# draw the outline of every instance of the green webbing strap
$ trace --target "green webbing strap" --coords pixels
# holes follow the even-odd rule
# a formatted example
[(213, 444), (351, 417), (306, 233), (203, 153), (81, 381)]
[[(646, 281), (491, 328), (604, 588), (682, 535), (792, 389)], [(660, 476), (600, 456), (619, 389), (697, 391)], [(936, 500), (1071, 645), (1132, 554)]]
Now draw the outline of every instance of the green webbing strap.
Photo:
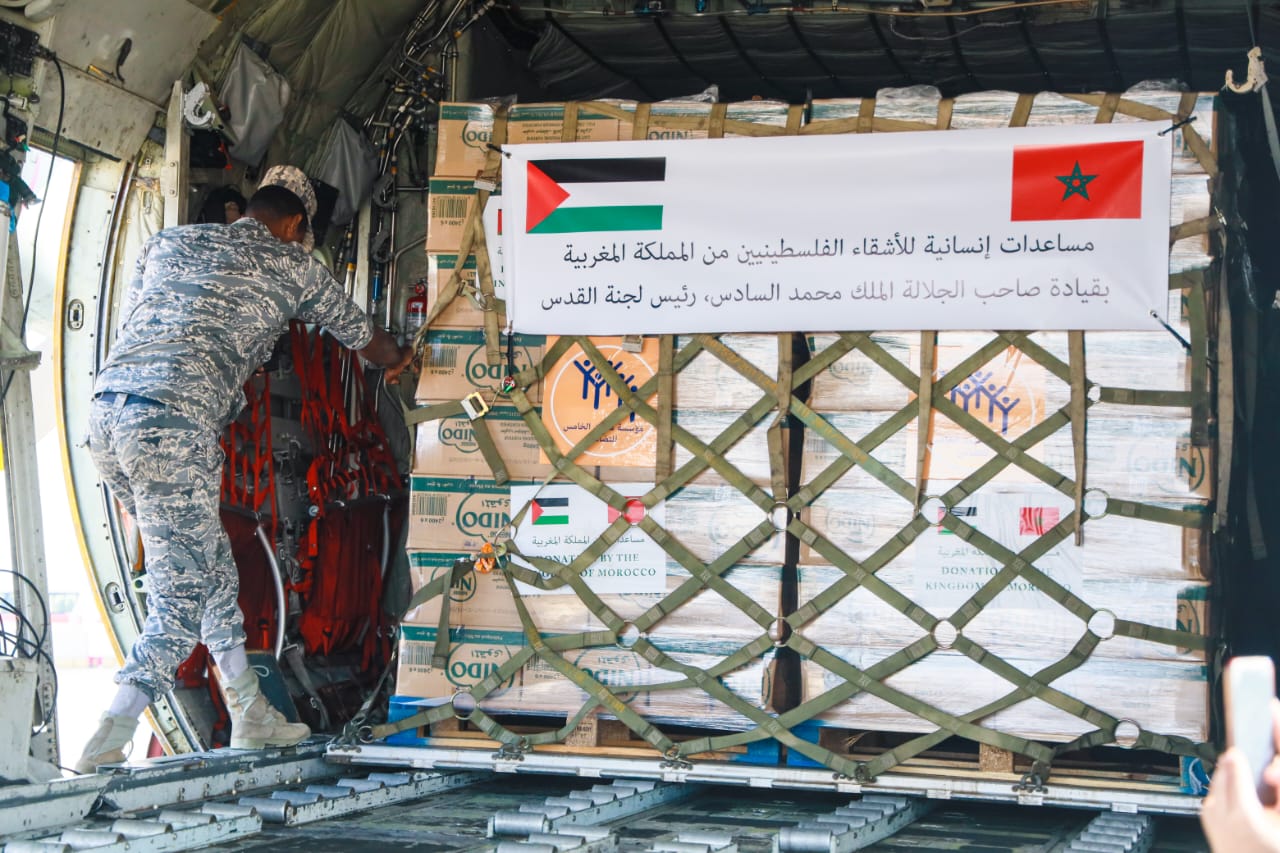
[[(1216, 760), (1218, 752), (1211, 743), (1199, 743), (1183, 737), (1162, 735), (1141, 729), (1139, 734), (1129, 748), (1153, 750), (1177, 755), (1197, 757), (1207, 761)], [(1057, 745), (1055, 752), (1060, 755), (1094, 747), (1116, 743), (1116, 727), (1121, 721), (1117, 720), (1113, 725), (1086, 733), (1072, 741)]]
[(1009, 127), (1024, 127), (1031, 114), (1035, 96), (1029, 93), (1020, 93), (1011, 112)]
[(1192, 411), (1191, 444), (1198, 447), (1207, 446), (1210, 440), (1208, 432), (1209, 411), (1208, 346), (1206, 323), (1206, 298), (1203, 276), (1199, 281), (1192, 284), (1188, 298), (1188, 321), (1192, 346), (1190, 367), (1191, 377)]
[(412, 426), (421, 423), (458, 415), (464, 412), (460, 403), (456, 401), (452, 401), (411, 408), (404, 406), (404, 418), (407, 426)]
[(616, 717), (638, 735), (664, 753), (674, 747), (674, 743), (655, 727), (618, 698), (605, 686), (587, 672), (569, 663), (543, 638), (536, 628), (516, 584), (510, 586), (513, 601), (524, 630), (526, 642), (536, 655), (576, 686), (583, 690), (604, 709)]
[(490, 365), (502, 365), (504, 361), (501, 345), (501, 320), (499, 314), (500, 301), (496, 296), (486, 237), (483, 226), (483, 218), (477, 220), (474, 248), (476, 260), (479, 303), (483, 313), (483, 321), (486, 355), (486, 362)]
[[(463, 226), (456, 267), (446, 283), (439, 291), (436, 303), (431, 306), (426, 319), (415, 338), (415, 349), (421, 349), (428, 330), (432, 324), (462, 290), (462, 274), (466, 259), (474, 252), (477, 232), (483, 245), (483, 233), (482, 214), (491, 193), (487, 190), (477, 189), (476, 195), (470, 206)], [(501, 158), (500, 146), (505, 140), (507, 117), (507, 110), (504, 105), (495, 110), (494, 125), (491, 143), (480, 178), (496, 181), (499, 173)], [(490, 277), (490, 290), (493, 283)]]
[(790, 334), (777, 335), (778, 358), (778, 378), (774, 386), (775, 396), (777, 403), (777, 415), (768, 430), (768, 446), (772, 490), (775, 501), (780, 503), (787, 500), (789, 479), (788, 472), (787, 445), (783, 438), (787, 433), (791, 395), (792, 361), (793, 349)]
[[(773, 507), (773, 499), (718, 454), (710, 454), (706, 445), (678, 424), (673, 424), (673, 434), (676, 441), (696, 456), (699, 456), (727, 482), (739, 490), (766, 513)], [(589, 338), (578, 338), (577, 342), (601, 372), (603, 378), (626, 408), (652, 424), (657, 422), (657, 412), (637, 393), (633, 393), (627, 384)]]
[[(1076, 668), (1088, 658), (1076, 656), (1070, 661), (1065, 660), (1029, 676), (1014, 668), (1009, 674), (1013, 682), (1020, 685), (1010, 692), (988, 704), (963, 715), (961, 719), (967, 722), (976, 722), (1037, 695), (1063, 702), (1074, 702), (1071, 698), (1047, 685), (1066, 672)], [(935, 746), (954, 734), (945, 728), (933, 732), (896, 747), (889, 753), (883, 754), (870, 764), (869, 769), (875, 774), (901, 763)], [(981, 663), (991, 654), (962, 636), (957, 640), (953, 647)], [(1089, 710), (1094, 716), (1099, 712)]]
[(637, 140), (646, 140), (650, 120), (652, 105), (649, 103), (641, 103), (636, 105), (635, 113), (633, 118), (632, 139)]
[(876, 104), (876, 98), (871, 97), (869, 98), (862, 98), (859, 104), (859, 113), (857, 120), (855, 131), (858, 133), (869, 133), (873, 131), (874, 123), (874, 115)]
[(461, 581), (474, 573), (474, 563), (470, 560), (457, 560), (445, 574), (446, 582), (440, 598), (440, 612), (437, 625), (436, 640), (431, 661), (432, 667), (438, 670), (446, 669), (451, 647), (450, 622), (450, 612), (453, 588)]
[(925, 530), (932, 526), (918, 513), (909, 524), (892, 540), (862, 562), (852, 558), (799, 520), (794, 520), (791, 525), (800, 532), (800, 538), (832, 565), (842, 571), (845, 576), (785, 617), (794, 632), (839, 602), (854, 589), (863, 587), (928, 632), (932, 632), (939, 620), (924, 608), (917, 605), (891, 585), (877, 577), (875, 573), (901, 552)]
[(1119, 93), (1107, 93), (1103, 97), (1098, 106), (1098, 111), (1095, 116), (1095, 123), (1111, 123), (1119, 105), (1121, 97)]
[(983, 728), (932, 706), (908, 694), (902, 693), (813, 643), (803, 636), (793, 635), (794, 639), (787, 644), (806, 658), (841, 677), (858, 691), (868, 693), (927, 721), (967, 739), (1018, 752), (1040, 760), (1052, 759), (1052, 750), (1042, 745), (1029, 740)]
[(1225, 529), (1228, 523), (1232, 466), (1234, 460), (1235, 402), (1234, 347), (1231, 307), (1227, 292), (1227, 264), (1222, 264), (1216, 299), (1219, 308), (1216, 382), (1217, 386), (1218, 443), (1215, 500), (1215, 517), (1212, 529), (1216, 531)]
[[(790, 499), (789, 504), (792, 511), (797, 512), (807, 506), (855, 466), (855, 461), (848, 456), (842, 455), (800, 488)], [(913, 403), (905, 406), (858, 442), (856, 446), (869, 456), (880, 444), (900, 431), (917, 416), (917, 406)]]
[(785, 128), (785, 135), (795, 135), (799, 133), (802, 126), (805, 106), (802, 104), (793, 104), (788, 107), (787, 118)]
[(655, 478), (659, 483), (671, 475), (674, 465), (674, 447), (671, 437), (671, 428), (675, 396), (674, 369), (675, 341), (673, 335), (664, 335), (659, 338), (658, 390), (659, 421), (657, 426)]
[[(498, 450), (487, 423), (483, 416), (475, 419), (469, 419), (473, 429), (474, 437), (484, 459), (490, 470), (497, 485), (501, 485), (509, 481), (510, 477), (508, 469)], [(405, 424), (410, 425), (468, 414), (461, 402), (446, 402), (404, 410)]]
[(712, 104), (708, 122), (708, 138), (721, 138), (723, 137), (728, 104), (723, 102)]
[(1178, 510), (1119, 499), (1107, 498), (1106, 514), (1197, 529), (1207, 529), (1211, 518), (1198, 508)]
[(576, 141), (579, 122), (579, 113), (580, 104), (576, 102), (571, 101), (565, 103), (562, 112), (562, 121), (561, 142), (571, 142)]
[(1086, 487), (1087, 450), (1087, 399), (1088, 387), (1085, 364), (1085, 339), (1083, 331), (1070, 331), (1068, 335), (1071, 384), (1071, 392), (1069, 408), (1072, 426), (1072, 439), (1075, 468), (1074, 520), (1075, 526), (1075, 545), (1083, 546), (1084, 518), (1083, 504)]
[(1100, 402), (1127, 405), (1157, 407), (1190, 408), (1193, 402), (1193, 394), (1189, 392), (1134, 389), (1099, 386)]
[(917, 397), (919, 412), (917, 435), (916, 475), (917, 481), (915, 505), (918, 509), (922, 504), (928, 478), (928, 465), (932, 428), (932, 419), (933, 377), (935, 370), (937, 332), (923, 331), (921, 335), (920, 358), (920, 376)]
[(795, 370), (793, 374), (793, 390), (803, 384), (809, 382), (845, 355), (855, 349), (862, 340), (870, 337), (865, 333), (853, 333), (840, 336), (833, 344), (818, 352), (812, 353), (810, 359), (803, 365)]

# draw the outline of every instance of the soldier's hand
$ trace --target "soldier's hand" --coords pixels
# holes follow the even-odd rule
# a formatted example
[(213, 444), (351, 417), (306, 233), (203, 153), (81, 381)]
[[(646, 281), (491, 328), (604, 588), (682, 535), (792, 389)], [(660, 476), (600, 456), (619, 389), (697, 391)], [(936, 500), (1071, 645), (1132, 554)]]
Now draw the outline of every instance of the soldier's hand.
[(398, 382), (401, 374), (412, 364), (415, 355), (415, 351), (412, 345), (400, 346), (400, 359), (396, 365), (386, 368), (385, 377), (385, 381), (389, 384), (393, 384)]

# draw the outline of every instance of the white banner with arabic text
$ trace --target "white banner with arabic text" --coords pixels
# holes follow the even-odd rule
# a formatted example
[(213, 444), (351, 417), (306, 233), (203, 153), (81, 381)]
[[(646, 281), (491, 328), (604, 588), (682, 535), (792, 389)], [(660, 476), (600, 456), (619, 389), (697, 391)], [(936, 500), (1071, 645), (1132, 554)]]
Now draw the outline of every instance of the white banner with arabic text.
[(510, 316), (518, 332), (596, 335), (752, 331), (967, 329), (1151, 329), (1166, 314), (1171, 145), (1163, 123), (1120, 124), (799, 137), (508, 145), (503, 165), (504, 249)]

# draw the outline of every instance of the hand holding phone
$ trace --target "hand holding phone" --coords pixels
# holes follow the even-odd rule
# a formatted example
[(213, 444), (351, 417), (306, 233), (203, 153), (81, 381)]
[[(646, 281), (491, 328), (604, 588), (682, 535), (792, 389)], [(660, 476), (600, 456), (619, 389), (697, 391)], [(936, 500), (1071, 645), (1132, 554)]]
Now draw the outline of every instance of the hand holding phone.
[(1263, 773), (1276, 755), (1272, 704), (1276, 696), (1274, 667), (1270, 658), (1263, 656), (1235, 657), (1227, 663), (1224, 691), (1228, 746), (1237, 748), (1245, 759), (1259, 798), (1265, 806), (1276, 802), (1276, 792), (1263, 780)]
[(1280, 853), (1280, 805), (1276, 804), (1275, 787), (1280, 785), (1280, 773), (1268, 771), (1276, 752), (1277, 733), (1280, 729), (1280, 704), (1274, 697), (1274, 667), (1267, 657), (1243, 657), (1231, 660), (1227, 666), (1224, 685), (1228, 748), (1218, 759), (1207, 795), (1201, 809), (1201, 822), (1213, 853)]

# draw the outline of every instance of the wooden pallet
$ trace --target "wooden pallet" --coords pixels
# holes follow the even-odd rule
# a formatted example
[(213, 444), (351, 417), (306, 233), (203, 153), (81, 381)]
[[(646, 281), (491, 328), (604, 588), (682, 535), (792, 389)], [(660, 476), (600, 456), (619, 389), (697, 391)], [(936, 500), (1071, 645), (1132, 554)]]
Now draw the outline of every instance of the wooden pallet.
[[(1167, 790), (1172, 783), (1188, 793), (1195, 793), (1187, 778), (1189, 761), (1175, 755), (1110, 747), (1100, 747), (1061, 756), (1052, 764), (1051, 779), (1091, 785), (1088, 780), (1104, 785), (1134, 789)], [(927, 774), (975, 773), (1018, 781), (1033, 768), (1031, 760), (1024, 756), (984, 744), (976, 744), (957, 737), (948, 740), (895, 768), (892, 772), (919, 772)], [(869, 761), (918, 735), (860, 730), (824, 724), (820, 721), (812, 721), (793, 728), (794, 734), (851, 760)], [(819, 768), (819, 763), (791, 749), (785, 757), (786, 766)]]
[[(620, 721), (593, 713), (581, 720), (563, 742), (534, 746), (538, 752), (631, 758), (653, 758), (657, 752), (656, 748), (639, 737)], [(456, 719), (447, 719), (428, 726), (422, 726), (393, 736), (385, 742), (396, 745), (428, 747), (438, 749), (455, 748), (497, 750), (501, 745), (468, 722)], [(781, 747), (773, 738), (688, 757), (692, 759), (775, 766), (781, 763)], [(523, 734), (552, 731), (562, 727), (567, 719), (563, 716), (515, 714), (493, 714), (494, 718), (510, 731)], [(731, 733), (725, 730), (663, 724), (657, 726), (675, 742)], [(393, 697), (389, 707), (389, 721), (406, 718), (421, 709), (416, 700)]]

